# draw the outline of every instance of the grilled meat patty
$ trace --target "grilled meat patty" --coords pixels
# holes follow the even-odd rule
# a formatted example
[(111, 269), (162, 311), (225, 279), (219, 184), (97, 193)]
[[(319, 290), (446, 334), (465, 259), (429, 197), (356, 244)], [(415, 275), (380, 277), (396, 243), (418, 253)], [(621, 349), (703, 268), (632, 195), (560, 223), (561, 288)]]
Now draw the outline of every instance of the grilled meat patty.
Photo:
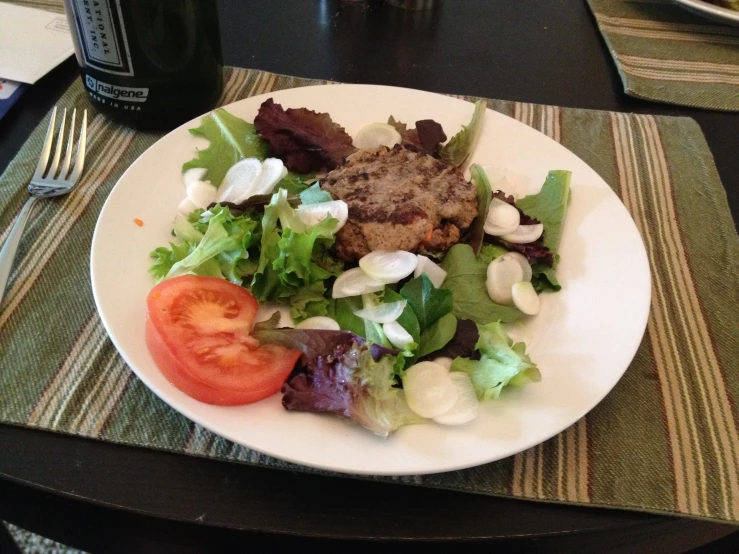
[(347, 261), (357, 260), (372, 251), (379, 250), (391, 251), (402, 250), (413, 252), (438, 252), (447, 250), (458, 241), (477, 215), (476, 186), (464, 179), (461, 171), (411, 147), (397, 145), (391, 149), (385, 147), (361, 150), (349, 157), (345, 164), (331, 171), (323, 181), (322, 188), (331, 194), (333, 198), (345, 201), (350, 209), (347, 224), (336, 234), (336, 250), (339, 257)]

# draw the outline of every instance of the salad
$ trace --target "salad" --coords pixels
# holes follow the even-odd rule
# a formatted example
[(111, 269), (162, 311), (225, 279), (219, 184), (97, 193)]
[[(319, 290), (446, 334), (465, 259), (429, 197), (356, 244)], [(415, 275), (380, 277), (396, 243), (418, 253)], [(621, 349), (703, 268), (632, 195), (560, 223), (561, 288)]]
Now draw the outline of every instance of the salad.
[(442, 126), (432, 120), (418, 121), (413, 129), (390, 116), (387, 123), (370, 123), (352, 137), (328, 116), (302, 108), (286, 110), (268, 98), (251, 124), (220, 108), (208, 114), (190, 134), (207, 138), (209, 145), (183, 166), (183, 200), (176, 209), (171, 242), (154, 250), (150, 273), (156, 282), (147, 299), (146, 341), (155, 363), (172, 384), (199, 401), (223, 406), (252, 403), (281, 392), (283, 407), (292, 410), (340, 415), (385, 438), (402, 425), (430, 422), (456, 426), (476, 419), (480, 402), (496, 399), (508, 387), (521, 387), (542, 377), (523, 344), (512, 342), (505, 324), (540, 313), (540, 294), (561, 289), (556, 274), (560, 238), (570, 193), (570, 171), (550, 171), (539, 193), (518, 198), (504, 169), (471, 165), (469, 180), (461, 173), (482, 129), (485, 103), (477, 102), (471, 121), (447, 141)]

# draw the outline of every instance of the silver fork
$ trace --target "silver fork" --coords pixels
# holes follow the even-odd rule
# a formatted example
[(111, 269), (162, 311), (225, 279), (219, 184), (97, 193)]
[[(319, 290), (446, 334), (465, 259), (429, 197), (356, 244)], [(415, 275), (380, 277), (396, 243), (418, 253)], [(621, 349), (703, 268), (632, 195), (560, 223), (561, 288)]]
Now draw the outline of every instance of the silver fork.
[(0, 305), (11, 271), (15, 255), (25, 226), (36, 202), (40, 198), (59, 196), (68, 193), (78, 182), (84, 167), (86, 143), (87, 111), (84, 111), (76, 145), (76, 154), (72, 164), (72, 155), (75, 148), (74, 139), (74, 131), (76, 116), (76, 108), (72, 113), (71, 121), (64, 158), (60, 168), (59, 163), (62, 156), (62, 146), (64, 139), (67, 110), (64, 110), (53, 156), (50, 163), (50, 156), (54, 135), (57, 108), (55, 107), (52, 113), (43, 148), (36, 170), (28, 186), (29, 198), (22, 208), (0, 252)]

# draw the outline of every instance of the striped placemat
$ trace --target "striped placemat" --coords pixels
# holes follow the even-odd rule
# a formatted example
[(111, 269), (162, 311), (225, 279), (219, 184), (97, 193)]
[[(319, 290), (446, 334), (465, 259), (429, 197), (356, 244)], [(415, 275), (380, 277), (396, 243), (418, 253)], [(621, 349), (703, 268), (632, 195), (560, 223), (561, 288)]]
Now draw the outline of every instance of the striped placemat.
[(718, 110), (739, 111), (739, 27), (715, 23), (687, 11), (671, 0), (587, 0), (616, 64), (626, 93), (643, 99), (680, 105)]
[[(652, 267), (653, 301), (647, 333), (633, 363), (613, 392), (590, 414), (553, 439), (513, 457), (476, 468), (443, 474), (386, 479), (408, 484), (545, 501), (626, 508), (739, 522), (739, 375), (738, 371), (739, 242), (712, 158), (697, 124), (689, 119), (598, 112), (491, 100), (489, 106), (541, 131), (579, 155), (598, 172), (622, 198), (645, 239)], [(94, 306), (89, 279), (89, 254), (94, 225), (108, 193), (126, 168), (162, 135), (135, 132), (97, 115), (77, 80), (58, 102), (61, 107), (86, 107), (90, 112), (88, 169), (73, 194), (42, 202), (25, 234), (5, 299), (0, 308), (0, 421), (120, 443), (300, 471), (315, 471), (268, 457), (215, 436), (167, 407), (132, 374), (108, 339)], [(4, 239), (26, 196), (25, 187), (40, 152), (48, 118), (42, 122), (0, 178), (0, 240)], [(228, 68), (221, 104), (273, 90), (325, 83), (251, 70)]]
[(56, 13), (65, 13), (64, 5), (62, 0), (2, 0), (3, 2), (20, 5), (28, 7)]

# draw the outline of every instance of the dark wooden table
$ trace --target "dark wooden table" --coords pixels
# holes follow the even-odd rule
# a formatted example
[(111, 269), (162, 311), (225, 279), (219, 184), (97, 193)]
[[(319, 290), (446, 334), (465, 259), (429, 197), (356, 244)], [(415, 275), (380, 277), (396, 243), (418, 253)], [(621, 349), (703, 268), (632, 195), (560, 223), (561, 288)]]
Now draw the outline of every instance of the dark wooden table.
[[(426, 551), (449, 551), (449, 541), (457, 541), (456, 549), (488, 551), (493, 541), (497, 551), (536, 552), (683, 552), (732, 533), (736, 528), (713, 523), (610, 510), (559, 506), (400, 486), (282, 472), (122, 446), (0, 425), (0, 518), (91, 552), (232, 552), (260, 545), (276, 548), (373, 551), (412, 543)], [(706, 135), (728, 195), (736, 221), (739, 208), (739, 114), (702, 111), (639, 101), (625, 96), (613, 65), (584, 0), (445, 0), (438, 11), (408, 13), (377, 2), (343, 2), (334, 0), (224, 0), (219, 3), (225, 63), (302, 76), (349, 82), (390, 84), (429, 90), (585, 108), (694, 116)], [(73, 60), (67, 61), (32, 88), (0, 123), (0, 171), (7, 165), (38, 122), (77, 75)]]

